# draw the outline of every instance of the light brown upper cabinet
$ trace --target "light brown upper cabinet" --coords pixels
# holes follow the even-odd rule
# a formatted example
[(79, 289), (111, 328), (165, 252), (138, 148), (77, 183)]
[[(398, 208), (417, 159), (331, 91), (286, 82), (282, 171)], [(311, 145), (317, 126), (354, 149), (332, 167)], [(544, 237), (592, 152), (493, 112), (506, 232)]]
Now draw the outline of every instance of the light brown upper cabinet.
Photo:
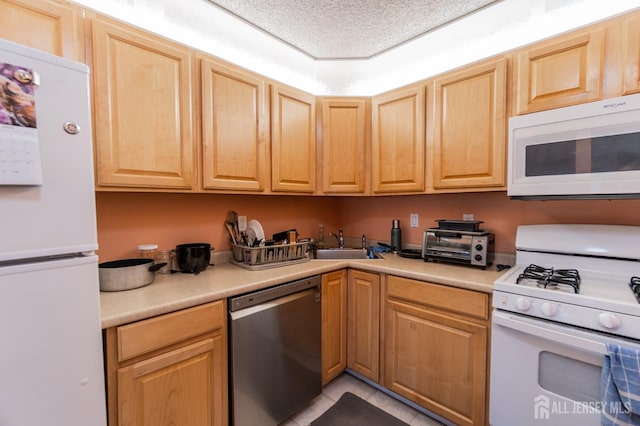
[(374, 193), (421, 192), (425, 190), (425, 88), (420, 86), (395, 90), (372, 98), (372, 140), (371, 147), (372, 189)]
[(202, 92), (202, 120), (203, 144), (202, 157), (203, 171), (202, 175), (204, 189), (247, 191), (264, 191), (266, 169), (265, 136), (266, 113), (264, 80), (254, 75), (234, 68), (226, 67), (207, 59), (201, 59)]
[(99, 189), (107, 187), (122, 187), (179, 190), (192, 190), (194, 178), (193, 98), (192, 94), (193, 52), (185, 47), (121, 23), (98, 17), (90, 22), (92, 29), (86, 33), (91, 36), (94, 104), (94, 123), (96, 150), (97, 185)]
[(296, 89), (274, 83), (271, 88), (271, 138), (272, 160), (272, 190), (278, 192), (287, 192), (312, 193), (316, 191), (316, 162), (315, 97), (309, 94)]
[(45, 0), (0, 0), (0, 37), (5, 39), (72, 60), (82, 60), (81, 41), (78, 36), (78, 8), (70, 4)]
[(516, 81), (515, 90), (517, 114), (522, 114), (572, 105), (601, 99), (603, 50), (604, 46), (604, 29), (590, 31), (574, 32), (565, 36), (555, 37), (550, 40), (529, 46), (516, 54)]
[(506, 127), (507, 59), (502, 58), (467, 67), (460, 71), (446, 74), (434, 81), (435, 117), (433, 144), (433, 186), (435, 190), (442, 189), (496, 187), (503, 187), (505, 183)]
[(367, 105), (368, 101), (363, 99), (343, 98), (325, 98), (320, 101), (322, 129), (321, 147), (322, 193), (350, 193), (361, 194), (365, 192), (367, 172), (367, 142), (366, 138), (367, 130), (367, 113), (371, 112)]
[(624, 58), (625, 62), (624, 83), (623, 94), (628, 94), (640, 92), (640, 13), (626, 20), (623, 25), (624, 37)]

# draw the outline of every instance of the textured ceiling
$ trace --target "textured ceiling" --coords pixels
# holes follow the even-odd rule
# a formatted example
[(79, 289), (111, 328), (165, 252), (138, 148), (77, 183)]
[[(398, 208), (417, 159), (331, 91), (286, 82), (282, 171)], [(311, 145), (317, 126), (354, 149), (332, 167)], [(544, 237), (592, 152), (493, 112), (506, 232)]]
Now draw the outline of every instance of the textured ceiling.
[(373, 57), (476, 11), (499, 0), (314, 0), (208, 0), (218, 7), (315, 59), (364, 59)]

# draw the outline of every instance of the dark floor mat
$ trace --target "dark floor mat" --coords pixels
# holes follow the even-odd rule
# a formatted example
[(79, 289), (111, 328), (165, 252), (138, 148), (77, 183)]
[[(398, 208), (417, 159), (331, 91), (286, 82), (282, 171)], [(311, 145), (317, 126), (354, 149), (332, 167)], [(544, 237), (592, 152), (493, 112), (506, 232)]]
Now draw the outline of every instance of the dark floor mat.
[(310, 426), (408, 426), (408, 424), (394, 417), (382, 410), (365, 401), (352, 393), (346, 392), (342, 396), (334, 405), (317, 419), (312, 422)]

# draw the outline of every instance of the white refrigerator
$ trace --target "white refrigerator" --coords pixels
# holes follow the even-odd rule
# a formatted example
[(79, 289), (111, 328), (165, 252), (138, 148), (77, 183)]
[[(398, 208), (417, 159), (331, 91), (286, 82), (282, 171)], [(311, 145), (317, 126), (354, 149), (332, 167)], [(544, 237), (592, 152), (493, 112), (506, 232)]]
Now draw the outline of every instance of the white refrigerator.
[(84, 65), (53, 56), (0, 39), (0, 426), (104, 426), (106, 422), (105, 386), (100, 318), (97, 243), (88, 68)]

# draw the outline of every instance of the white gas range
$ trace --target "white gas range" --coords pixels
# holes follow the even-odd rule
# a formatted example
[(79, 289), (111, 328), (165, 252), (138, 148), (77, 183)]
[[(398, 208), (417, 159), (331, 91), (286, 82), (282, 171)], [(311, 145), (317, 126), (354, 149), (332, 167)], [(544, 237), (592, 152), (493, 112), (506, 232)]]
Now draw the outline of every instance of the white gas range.
[(640, 277), (640, 227), (607, 225), (520, 225), (516, 238), (516, 265), (494, 283), (493, 301), (490, 423), (495, 426), (540, 424), (551, 425), (600, 425), (602, 406), (600, 391), (602, 364), (607, 352), (607, 343), (617, 343), (629, 348), (640, 349), (640, 287), (632, 277)]

